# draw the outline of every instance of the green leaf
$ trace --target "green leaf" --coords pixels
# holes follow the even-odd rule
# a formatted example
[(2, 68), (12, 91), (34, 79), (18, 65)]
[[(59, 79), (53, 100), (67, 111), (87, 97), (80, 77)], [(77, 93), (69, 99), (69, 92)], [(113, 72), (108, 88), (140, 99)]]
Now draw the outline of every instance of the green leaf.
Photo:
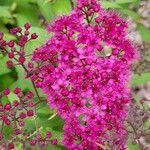
[(147, 42), (150, 42), (150, 29), (149, 29), (145, 26), (143, 24), (139, 23), (138, 26), (137, 26), (143, 40)]
[(56, 16), (64, 14), (68, 14), (70, 12), (71, 8), (69, 0), (62, 0), (64, 1), (60, 0), (56, 0), (53, 2), (49, 2), (47, 1), (43, 2), (43, 0), (38, 0), (38, 4), (42, 14), (43, 14), (45, 18), (49, 20), (50, 19), (54, 18)]
[(116, 0), (115, 2), (119, 4), (130, 3), (135, 3), (139, 1), (137, 0)]
[(32, 91), (34, 91), (33, 85), (32, 84), (30, 80), (31, 79), (25, 79), (25, 73), (24, 69), (20, 66), (16, 66), (15, 68), (18, 74), (18, 80), (12, 84), (11, 88), (13, 88), (13, 89), (18, 86), (19, 87), (23, 89), (24, 90), (28, 89)]
[(36, 129), (35, 124), (35, 120), (32, 116), (32, 118), (26, 118), (25, 121), (25, 125), (24, 129), (25, 129), (29, 132), (31, 133), (35, 131)]
[(9, 87), (15, 82), (15, 78), (13, 78), (11, 73), (6, 73), (8, 74), (0, 75), (0, 90), (4, 90), (2, 89)]
[(12, 127), (10, 126), (6, 126), (6, 124), (3, 128), (3, 132), (6, 139), (9, 138), (9, 137), (13, 131)]
[(8, 58), (6, 57), (0, 57), (0, 75), (6, 74), (10, 72), (11, 70), (7, 68), (6, 63), (6, 62)]
[(11, 93), (7, 96), (10, 103), (11, 101), (11, 104), (14, 100), (18, 100), (18, 99), (17, 95), (12, 92), (9, 92)]
[(16, 38), (12, 35), (8, 33), (5, 33), (4, 35), (4, 39), (7, 40), (16, 40)]
[(46, 102), (42, 102), (44, 103), (41, 103), (37, 109), (37, 117), (39, 117), (39, 119), (44, 121), (48, 121), (48, 119), (53, 113), (52, 109), (51, 111), (50, 108)]
[(130, 16), (137, 22), (139, 22), (140, 18), (140, 16), (138, 15), (139, 14), (131, 10), (125, 9), (121, 9), (118, 11), (120, 11), (124, 14)]
[(36, 40), (32, 40), (26, 44), (25, 49), (28, 54), (31, 54), (35, 49), (36, 48), (45, 42), (47, 38), (48, 39), (50, 36), (51, 35), (47, 33), (47, 31), (42, 28), (38, 27), (33, 27), (30, 29), (30, 33), (37, 33), (38, 37)]
[(64, 123), (63, 119), (62, 119), (58, 116), (56, 116), (56, 117), (52, 119), (49, 121), (51, 129), (52, 128), (53, 128), (57, 126), (61, 126), (59, 127), (62, 128)]
[(15, 0), (16, 2), (21, 3), (21, 2), (26, 3), (37, 3), (37, 0), (21, 0), (21, 1), (19, 0)]
[(61, 145), (53, 146), (54, 145), (49, 145), (47, 150), (68, 150), (66, 148)]
[(12, 17), (10, 12), (9, 7), (5, 6), (0, 6), (0, 17), (11, 18)]
[(134, 74), (132, 78), (132, 85), (135, 86), (141, 84), (146, 83), (150, 81), (150, 73), (143, 73), (142, 75)]
[(138, 145), (134, 145), (131, 143), (129, 143), (127, 147), (127, 150), (140, 150), (139, 146)]
[(16, 21), (17, 19), (18, 26), (23, 26), (26, 22), (30, 22), (33, 26), (39, 26), (38, 13), (38, 9), (36, 5), (31, 5), (27, 3), (24, 1), (18, 1), (17, 6), (16, 13), (17, 11), (16, 17)]
[(123, 8), (118, 4), (114, 2), (104, 1), (102, 3), (102, 7), (106, 9), (111, 8)]
[(149, 128), (150, 126), (150, 118), (149, 118), (144, 125), (144, 127)]

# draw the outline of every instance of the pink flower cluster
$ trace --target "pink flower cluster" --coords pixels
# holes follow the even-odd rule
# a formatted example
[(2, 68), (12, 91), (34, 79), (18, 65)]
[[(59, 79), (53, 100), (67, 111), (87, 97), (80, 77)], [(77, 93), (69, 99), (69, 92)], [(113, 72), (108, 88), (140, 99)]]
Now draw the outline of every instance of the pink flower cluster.
[(130, 75), (130, 65), (136, 57), (136, 52), (129, 40), (126, 39), (126, 34), (127, 22), (116, 13), (113, 11), (107, 11), (102, 9), (96, 0), (78, 0), (76, 9), (72, 11), (70, 15), (66, 16), (62, 16), (56, 20), (53, 24), (49, 26), (48, 31), (54, 35), (44, 44), (40, 47), (36, 49), (33, 56), (33, 60), (39, 65), (30, 71), (32, 72), (31, 79), (35, 82), (37, 87), (42, 88), (44, 92), (48, 95), (48, 102), (52, 108), (57, 108), (59, 114), (65, 121), (64, 128), (64, 133), (63, 144), (70, 150), (96, 150), (103, 149), (103, 146), (108, 146), (115, 150), (126, 150), (127, 132), (124, 126), (124, 122), (127, 115), (127, 111), (126, 107), (130, 102), (130, 91), (127, 85)]

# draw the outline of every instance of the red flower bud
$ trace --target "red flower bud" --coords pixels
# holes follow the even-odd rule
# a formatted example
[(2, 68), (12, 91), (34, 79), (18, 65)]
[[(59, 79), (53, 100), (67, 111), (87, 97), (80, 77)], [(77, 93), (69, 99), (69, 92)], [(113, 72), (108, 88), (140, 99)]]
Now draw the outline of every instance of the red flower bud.
[(19, 62), (23, 64), (25, 61), (26, 60), (25, 57), (21, 56), (19, 58)]
[(52, 137), (52, 133), (49, 131), (47, 131), (46, 136), (47, 138), (51, 138)]
[(10, 150), (15, 148), (14, 144), (13, 143), (9, 143), (8, 145), (8, 149)]
[(33, 110), (28, 110), (27, 112), (27, 116), (30, 117), (32, 117), (34, 114)]
[(34, 140), (32, 140), (28, 143), (32, 146), (35, 146), (36, 145), (36, 141)]
[(6, 104), (4, 107), (4, 109), (8, 111), (12, 108), (11, 105), (12, 104)]
[(23, 91), (20, 89), (22, 88), (16, 87), (14, 91), (15, 94), (18, 94)]
[(57, 139), (54, 139), (50, 141), (52, 145), (57, 145), (58, 143)]
[(30, 91), (27, 93), (27, 97), (29, 98), (33, 98), (34, 97), (34, 93)]
[(34, 32), (31, 36), (31, 39), (37, 39), (38, 37), (39, 36), (35, 33)]
[(14, 66), (13, 62), (10, 60), (6, 62), (6, 63), (8, 67), (9, 68), (10, 68)]
[(4, 95), (9, 95), (10, 93), (10, 89), (9, 88), (5, 88), (3, 91)]
[(25, 27), (26, 30), (30, 29), (31, 25), (30, 23), (25, 23), (24, 27)]
[(13, 42), (12, 40), (8, 42), (8, 46), (10, 47), (14, 47), (14, 43), (15, 45), (14, 40)]
[(22, 119), (26, 118), (26, 114), (22, 112), (22, 113), (19, 114), (19, 118)]
[(14, 53), (13, 52), (9, 52), (8, 55), (9, 58), (14, 58)]

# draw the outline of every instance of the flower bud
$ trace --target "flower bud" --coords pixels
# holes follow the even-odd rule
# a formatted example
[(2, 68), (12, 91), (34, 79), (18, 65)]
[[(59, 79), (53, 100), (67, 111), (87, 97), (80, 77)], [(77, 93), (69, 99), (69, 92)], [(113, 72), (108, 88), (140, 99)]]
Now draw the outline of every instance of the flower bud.
[(39, 36), (35, 33), (34, 32), (31, 36), (31, 39), (37, 39), (38, 37)]
[(33, 110), (28, 110), (27, 112), (27, 116), (30, 117), (32, 117), (34, 114)]
[(26, 22), (24, 26), (26, 30), (30, 29), (31, 25), (31, 24), (27, 22), (27, 24)]
[(10, 93), (10, 89), (9, 88), (5, 88), (3, 91), (4, 96), (5, 95), (9, 95)]
[(10, 60), (6, 62), (8, 68), (12, 68), (14, 65), (12, 61)]
[(50, 141), (52, 145), (57, 145), (58, 143), (57, 139), (53, 139)]

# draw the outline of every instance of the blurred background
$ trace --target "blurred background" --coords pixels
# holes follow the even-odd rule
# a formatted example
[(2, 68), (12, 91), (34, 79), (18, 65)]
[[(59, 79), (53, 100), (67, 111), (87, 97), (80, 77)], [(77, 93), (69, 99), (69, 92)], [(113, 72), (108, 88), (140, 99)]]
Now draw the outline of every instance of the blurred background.
[[(133, 95), (137, 104), (140, 108), (140, 100), (145, 99), (150, 100), (150, 4), (150, 0), (100, 0), (102, 7), (106, 9), (112, 9), (116, 10), (123, 16), (127, 19), (129, 23), (128, 36), (135, 44), (140, 54), (140, 58), (132, 67), (133, 75), (132, 79), (131, 84), (133, 91)], [(48, 23), (49, 23), (55, 18), (60, 15), (69, 13), (71, 9), (70, 0), (0, 0), (0, 31), (5, 32), (5, 38), (7, 41), (15, 38), (9, 34), (9, 29), (16, 26), (23, 26), (27, 22), (31, 23), (32, 25), (30, 32), (36, 32), (40, 37), (36, 40), (31, 42), (25, 47), (29, 54), (31, 54), (33, 50), (45, 40), (49, 37), (45, 29)], [(5, 64), (7, 59), (7, 56), (0, 55), (0, 91), (7, 87), (13, 88), (18, 86), (25, 90), (32, 90), (31, 83), (24, 79), (24, 73), (20, 68), (16, 67), (12, 69), (7, 69)], [(45, 122), (52, 112), (51, 112), (46, 104), (42, 104), (39, 108), (38, 115), (38, 120), (41, 125), (45, 124), (44, 128), (50, 128), (54, 133), (57, 138), (60, 138), (62, 134), (62, 130), (63, 122), (59, 117), (52, 118), (51, 122)], [(150, 149), (150, 136), (143, 136), (141, 140), (142, 144), (145, 145)], [(131, 139), (133, 138), (129, 139), (128, 150), (138, 150), (139, 148), (137, 145), (133, 143)], [(32, 120), (28, 120), (27, 127), (28, 129), (33, 130)], [(147, 120), (146, 125), (150, 132), (150, 115)], [(53, 150), (65, 149), (62, 145), (50, 149)], [(16, 97), (12, 94), (8, 97), (7, 101), (11, 101)], [(8, 137), (11, 132), (9, 128), (6, 128), (6, 134)], [(150, 101), (145, 105), (150, 106)], [(20, 149), (19, 146), (18, 144), (18, 149)]]

